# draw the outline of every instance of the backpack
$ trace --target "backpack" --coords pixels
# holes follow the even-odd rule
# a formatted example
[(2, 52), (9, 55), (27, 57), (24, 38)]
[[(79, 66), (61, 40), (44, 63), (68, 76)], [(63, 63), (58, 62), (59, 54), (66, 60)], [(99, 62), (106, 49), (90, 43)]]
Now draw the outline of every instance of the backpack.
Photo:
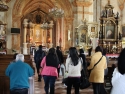
[(35, 63), (41, 63), (42, 60), (45, 55), (45, 52), (44, 51), (40, 51), (38, 50), (35, 55), (35, 59), (34, 57), (35, 61)]

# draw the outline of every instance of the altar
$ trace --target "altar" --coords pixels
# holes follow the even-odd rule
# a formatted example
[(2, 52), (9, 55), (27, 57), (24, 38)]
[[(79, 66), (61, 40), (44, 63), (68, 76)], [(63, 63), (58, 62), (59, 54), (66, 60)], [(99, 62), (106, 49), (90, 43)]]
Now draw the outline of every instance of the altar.
[(107, 54), (105, 55), (109, 58), (118, 58), (119, 56), (119, 54)]

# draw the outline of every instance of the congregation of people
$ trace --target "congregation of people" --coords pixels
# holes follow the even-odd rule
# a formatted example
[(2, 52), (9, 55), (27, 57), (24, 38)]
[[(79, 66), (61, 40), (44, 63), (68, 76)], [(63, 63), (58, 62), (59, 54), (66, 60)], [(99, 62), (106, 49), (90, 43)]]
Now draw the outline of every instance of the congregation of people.
[[(80, 89), (85, 89), (85, 88), (81, 88), (81, 83), (85, 84), (84, 83), (81, 79), (85, 78), (89, 81), (90, 85), (86, 87), (87, 88), (91, 85), (93, 89), (93, 94), (110, 94), (105, 88), (105, 77), (108, 73), (108, 68), (107, 66), (109, 62), (108, 56), (107, 58), (106, 54), (106, 50), (98, 46), (95, 48), (95, 52), (92, 56), (91, 54), (91, 59), (89, 63), (86, 59), (86, 55), (84, 54), (84, 50), (82, 49), (77, 50), (75, 47), (70, 47), (68, 53), (66, 60), (64, 60), (63, 53), (61, 50), (61, 47), (57, 46), (56, 48), (50, 48), (47, 53), (42, 50), (42, 45), (39, 45), (39, 49), (35, 52), (34, 59), (38, 76), (38, 82), (41, 82), (42, 77), (45, 85), (44, 88), (46, 94), (55, 94), (55, 83), (59, 76), (61, 70), (62, 77), (63, 75), (62, 82), (62, 83), (66, 85), (67, 94), (71, 94), (72, 87), (74, 90), (74, 94), (80, 94)], [(10, 94), (28, 94), (28, 92), (29, 84), (27, 78), (33, 76), (34, 74), (33, 69), (27, 64), (24, 61), (24, 55), (22, 54), (15, 54), (14, 56), (14, 60), (9, 64), (6, 70), (6, 76), (10, 76)], [(125, 49), (123, 49), (120, 54), (115, 68), (113, 73), (111, 82), (112, 82), (111, 94), (120, 94), (124, 94), (125, 90), (125, 82), (124, 84), (125, 76), (125, 61), (124, 57), (125, 53)], [(68, 76), (64, 78), (65, 73)], [(20, 92), (22, 93), (17, 93)]]

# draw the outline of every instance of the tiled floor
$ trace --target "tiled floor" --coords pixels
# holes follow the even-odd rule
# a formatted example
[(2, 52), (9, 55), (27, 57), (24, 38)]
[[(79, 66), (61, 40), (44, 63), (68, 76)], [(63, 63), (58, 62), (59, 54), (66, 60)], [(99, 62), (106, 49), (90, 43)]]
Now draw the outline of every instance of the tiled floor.
[[(59, 77), (56, 82), (55, 87), (55, 94), (66, 94), (66, 88), (62, 83), (62, 77)], [(45, 94), (44, 87), (44, 81), (43, 80), (40, 82), (37, 81), (37, 77), (35, 75), (35, 84), (34, 82), (35, 85), (35, 89), (34, 87), (35, 93), (33, 94)], [(93, 91), (91, 85), (89, 88), (82, 90), (80, 90), (80, 94), (93, 94)], [(75, 91), (72, 89), (72, 94), (75, 94), (73, 92)]]
[[(34, 94), (45, 94), (44, 87), (44, 83), (43, 79), (41, 80), (43, 81), (39, 82), (38, 83), (37, 78), (38, 80), (37, 75), (33, 76), (35, 77), (34, 82)], [(60, 76), (57, 80), (55, 84), (55, 94), (66, 94), (66, 87), (65, 87), (63, 83), (62, 85), (62, 77)], [(80, 90), (80, 94), (93, 94), (93, 90), (91, 85), (90, 87), (86, 89)], [(107, 87), (106, 88), (106, 90), (109, 91), (110, 87)], [(74, 94), (74, 90), (72, 88), (72, 94)], [(109, 84), (110, 83), (106, 83), (107, 85), (107, 86), (111, 86), (107, 84)], [(35, 74), (37, 74), (36, 72)]]

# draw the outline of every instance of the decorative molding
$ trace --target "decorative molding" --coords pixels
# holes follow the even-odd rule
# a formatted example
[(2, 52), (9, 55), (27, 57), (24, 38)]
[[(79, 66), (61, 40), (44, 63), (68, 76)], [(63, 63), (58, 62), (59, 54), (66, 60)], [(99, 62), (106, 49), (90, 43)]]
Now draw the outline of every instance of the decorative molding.
[(116, 0), (118, 1), (118, 5), (121, 11), (125, 8), (124, 7), (125, 0)]
[(8, 3), (12, 0), (5, 0), (6, 3)]
[(75, 7), (81, 6), (84, 7), (82, 6), (86, 7), (90, 7), (88, 6), (92, 5), (92, 2), (86, 1), (74, 1), (73, 4)]
[(93, 12), (83, 11), (85, 12), (81, 11), (77, 11), (73, 13), (76, 14), (86, 14), (93, 15)]

